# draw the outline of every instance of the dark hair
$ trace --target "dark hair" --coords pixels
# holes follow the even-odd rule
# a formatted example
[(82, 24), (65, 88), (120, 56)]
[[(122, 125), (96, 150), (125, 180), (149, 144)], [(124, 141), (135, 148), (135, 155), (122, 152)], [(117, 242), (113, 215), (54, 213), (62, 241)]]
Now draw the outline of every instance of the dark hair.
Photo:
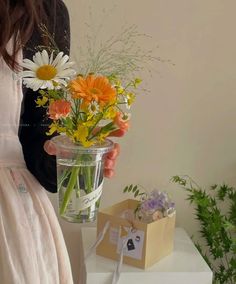
[[(19, 50), (25, 45), (30, 38), (35, 28), (41, 23), (47, 22), (46, 14), (44, 9), (43, 0), (0, 0), (0, 57), (2, 56), (4, 60), (7, 64), (12, 70), (17, 69), (16, 55)], [(12, 54), (9, 54), (6, 48), (6, 46), (11, 37), (13, 38), (13, 49)]]

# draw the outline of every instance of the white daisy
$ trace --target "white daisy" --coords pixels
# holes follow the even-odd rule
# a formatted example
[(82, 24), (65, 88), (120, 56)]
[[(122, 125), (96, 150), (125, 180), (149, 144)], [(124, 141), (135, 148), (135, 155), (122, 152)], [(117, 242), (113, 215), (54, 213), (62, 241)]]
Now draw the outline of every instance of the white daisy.
[(124, 99), (124, 103), (127, 109), (129, 110), (131, 107), (129, 103), (129, 101), (127, 97), (122, 98)]
[(27, 70), (21, 72), (19, 76), (23, 79), (23, 83), (29, 88), (33, 89), (33, 91), (37, 91), (39, 89), (51, 89), (60, 88), (60, 84), (61, 85), (67, 86), (67, 81), (71, 79), (76, 73), (71, 67), (74, 63), (72, 62), (68, 62), (69, 56), (64, 54), (63, 52), (58, 53), (55, 59), (53, 61), (53, 51), (49, 58), (49, 56), (46, 50), (41, 51), (43, 52), (37, 52), (33, 57), (33, 61), (28, 59), (24, 59), (21, 65)]
[(99, 103), (98, 105), (97, 101), (93, 100), (95, 101), (93, 101), (89, 104), (88, 109), (90, 113), (90, 114), (95, 115), (99, 112)]

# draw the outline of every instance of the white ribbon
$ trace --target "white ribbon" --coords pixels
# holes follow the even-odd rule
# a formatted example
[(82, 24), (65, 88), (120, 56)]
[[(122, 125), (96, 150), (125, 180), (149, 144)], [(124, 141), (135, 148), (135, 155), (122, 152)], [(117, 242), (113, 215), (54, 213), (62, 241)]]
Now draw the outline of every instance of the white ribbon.
[[(117, 284), (119, 280), (120, 276), (121, 266), (122, 268), (123, 260), (124, 250), (127, 244), (132, 227), (130, 227), (128, 231), (127, 236), (122, 242), (122, 246), (120, 252), (120, 256), (115, 270), (113, 274), (112, 283), (113, 284)], [(107, 221), (104, 226), (103, 229), (99, 234), (95, 242), (88, 250), (84, 258), (85, 260), (85, 261), (94, 253), (96, 248), (101, 242), (103, 240), (106, 233), (109, 228), (111, 222)], [(119, 230), (119, 236), (121, 231), (121, 226)]]
[(111, 222), (107, 221), (103, 229), (99, 234), (96, 241), (95, 242), (88, 250), (85, 256), (85, 261), (92, 255), (96, 248), (101, 242), (103, 240), (106, 233), (110, 225), (110, 223)]
[(84, 196), (79, 198), (77, 201), (77, 209), (80, 210), (84, 210), (90, 207), (95, 204), (100, 197), (102, 193), (102, 191), (103, 181), (98, 188), (90, 193)]
[[(117, 284), (119, 280), (120, 276), (121, 269), (123, 262), (124, 250), (127, 244), (130, 234), (130, 233), (132, 229), (132, 227), (130, 227), (127, 234), (127, 237), (123, 239), (121, 248), (120, 252), (120, 256), (118, 262), (118, 263), (115, 270), (113, 274), (112, 284)], [(119, 237), (121, 232), (121, 227), (120, 226)]]

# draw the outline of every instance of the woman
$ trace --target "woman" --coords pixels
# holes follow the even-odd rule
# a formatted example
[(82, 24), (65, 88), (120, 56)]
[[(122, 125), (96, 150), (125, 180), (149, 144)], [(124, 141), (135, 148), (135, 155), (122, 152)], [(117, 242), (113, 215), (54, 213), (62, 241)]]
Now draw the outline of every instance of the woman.
[[(0, 132), (0, 282), (4, 284), (68, 284), (73, 283), (69, 259), (62, 234), (53, 208), (47, 196), (45, 189), (51, 192), (56, 192), (56, 175), (55, 150), (45, 134), (49, 123), (46, 119), (42, 108), (35, 108), (37, 93), (27, 89), (22, 90), (21, 81), (17, 81), (15, 74), (18, 70), (23, 56), (30, 59), (38, 45), (49, 45), (48, 37), (42, 36), (42, 30), (37, 26), (44, 22), (50, 34), (54, 35), (55, 42), (59, 49), (65, 53), (69, 53), (70, 37), (68, 11), (61, 0), (0, 0), (0, 113), (1, 117)], [(113, 176), (114, 161), (119, 151), (117, 144), (115, 150), (111, 153), (106, 162), (105, 176)], [(124, 131), (118, 131), (113, 134), (119, 136), (123, 135)]]

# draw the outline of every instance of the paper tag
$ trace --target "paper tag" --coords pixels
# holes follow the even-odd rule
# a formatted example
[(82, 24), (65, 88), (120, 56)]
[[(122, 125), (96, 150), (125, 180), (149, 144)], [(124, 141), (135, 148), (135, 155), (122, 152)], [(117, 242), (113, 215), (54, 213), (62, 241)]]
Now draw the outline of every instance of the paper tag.
[(103, 181), (98, 188), (90, 193), (84, 196), (79, 198), (77, 201), (78, 201), (77, 205), (77, 209), (80, 210), (84, 210), (90, 207), (95, 204), (97, 200), (101, 197), (102, 191)]
[(122, 229), (127, 231), (128, 237), (123, 234), (123, 236), (122, 237), (121, 232), (122, 231), (120, 228), (120, 233), (118, 242), (117, 247), (117, 253), (120, 254), (121, 252), (122, 245), (125, 238), (126, 239), (127, 237), (127, 242), (125, 248), (124, 246), (123, 254), (124, 256), (128, 256), (133, 258), (136, 259), (141, 260), (142, 258), (142, 253), (143, 249), (144, 241), (145, 234), (144, 231), (133, 229), (129, 232), (129, 228), (127, 227), (123, 227)]

